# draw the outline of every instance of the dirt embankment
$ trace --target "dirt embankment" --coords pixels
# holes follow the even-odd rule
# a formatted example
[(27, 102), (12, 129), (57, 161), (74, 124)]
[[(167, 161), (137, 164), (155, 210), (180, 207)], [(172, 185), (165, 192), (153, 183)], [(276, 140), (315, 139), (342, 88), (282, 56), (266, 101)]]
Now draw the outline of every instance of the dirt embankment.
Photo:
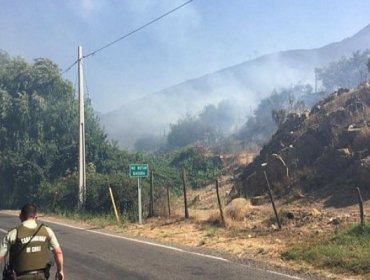
[(280, 196), (307, 194), (318, 199), (326, 199), (326, 207), (343, 207), (356, 204), (356, 196), (348, 195), (355, 187), (360, 187), (366, 200), (370, 197), (368, 184), (370, 178), (370, 87), (367, 83), (353, 90), (339, 90), (313, 107), (311, 111), (300, 114), (291, 114), (286, 121), (273, 136), (270, 142), (265, 145), (256, 159), (241, 172), (238, 195), (249, 197), (260, 195), (266, 192), (266, 184), (263, 171), (266, 171), (274, 192)]

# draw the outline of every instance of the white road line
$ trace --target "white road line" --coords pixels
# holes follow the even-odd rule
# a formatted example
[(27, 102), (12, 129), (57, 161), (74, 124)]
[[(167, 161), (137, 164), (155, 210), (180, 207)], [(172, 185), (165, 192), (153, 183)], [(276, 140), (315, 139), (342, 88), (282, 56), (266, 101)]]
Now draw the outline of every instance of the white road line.
[(195, 255), (209, 258), (222, 261), (226, 262), (230, 262), (230, 260), (220, 257), (218, 257), (210, 255), (194, 252), (190, 251), (186, 251), (187, 253)]
[(185, 250), (181, 249), (171, 246), (163, 245), (147, 241), (140, 240), (133, 238), (126, 237), (114, 235), (114, 234), (105, 233), (93, 230), (86, 230), (86, 231), (98, 234), (105, 236), (122, 239), (135, 242), (153, 246), (158, 247), (164, 248), (180, 252), (186, 252)]
[(270, 270), (265, 270), (257, 268), (255, 268), (261, 271), (267, 272), (272, 274), (281, 276), (293, 279), (299, 280), (303, 280), (305, 279), (296, 276), (292, 276), (287, 274), (282, 273)]
[[(89, 232), (109, 237), (121, 239), (139, 243), (148, 245), (167, 249), (184, 253), (200, 256), (208, 258), (226, 262), (230, 262), (230, 260), (220, 257), (189, 251), (174, 247), (155, 243), (153, 242), (145, 241), (133, 238), (126, 237), (102, 232), (94, 230), (91, 230), (84, 228), (70, 225), (59, 222), (51, 221), (50, 220), (41, 218), (40, 220), (50, 223), (59, 225), (75, 229)], [(260, 268), (254, 267), (247, 265), (248, 267), (252, 269), (261, 271), (276, 275), (282, 276), (287, 278), (299, 280), (303, 280), (303, 278), (286, 274), (271, 270), (265, 270)], [(0, 228), (1, 232), (7, 233), (6, 230)]]

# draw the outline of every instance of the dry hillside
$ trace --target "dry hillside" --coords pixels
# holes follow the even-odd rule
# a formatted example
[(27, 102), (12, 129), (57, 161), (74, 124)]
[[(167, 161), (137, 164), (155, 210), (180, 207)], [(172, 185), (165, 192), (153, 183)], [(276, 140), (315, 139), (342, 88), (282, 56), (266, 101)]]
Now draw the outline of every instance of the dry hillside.
[[(370, 85), (366, 83), (355, 89), (351, 90), (340, 89), (313, 107), (311, 111), (300, 114), (290, 114), (268, 144), (264, 146), (259, 155), (253, 162), (241, 171), (240, 180), (237, 190), (239, 196), (252, 197), (266, 193), (266, 182), (263, 171), (265, 170), (275, 193), (280, 196), (292, 199), (302, 197), (303, 195), (318, 199), (327, 198), (327, 206), (341, 207), (354, 204), (356, 200), (354, 193), (354, 187), (360, 187), (367, 199), (368, 183), (370, 179), (370, 143), (369, 139), (370, 133), (369, 121), (370, 105)], [(261, 165), (267, 163), (266, 167)]]

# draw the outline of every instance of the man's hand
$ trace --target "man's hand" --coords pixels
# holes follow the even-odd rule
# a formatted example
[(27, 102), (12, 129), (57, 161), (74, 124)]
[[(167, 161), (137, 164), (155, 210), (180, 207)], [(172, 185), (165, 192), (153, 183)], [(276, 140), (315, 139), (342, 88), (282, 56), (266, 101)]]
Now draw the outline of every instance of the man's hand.
[(53, 250), (54, 258), (56, 262), (57, 267), (57, 271), (55, 276), (55, 280), (62, 280), (64, 279), (63, 266), (64, 259), (63, 257), (63, 253), (60, 247), (60, 246)]
[(55, 275), (55, 280), (64, 280), (64, 275), (63, 271), (57, 271)]

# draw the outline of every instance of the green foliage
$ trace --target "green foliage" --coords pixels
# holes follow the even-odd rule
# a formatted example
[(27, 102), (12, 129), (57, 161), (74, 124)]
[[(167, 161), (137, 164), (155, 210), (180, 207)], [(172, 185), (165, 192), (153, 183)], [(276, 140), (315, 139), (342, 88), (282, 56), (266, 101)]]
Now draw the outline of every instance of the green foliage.
[(222, 163), (219, 157), (213, 154), (208, 150), (201, 146), (190, 146), (178, 150), (172, 154), (172, 157), (170, 165), (174, 167), (178, 170), (185, 168), (187, 175), (187, 179), (189, 184), (194, 188), (199, 188), (203, 186), (213, 180), (218, 176), (220, 172), (222, 167)]
[(171, 130), (167, 138), (168, 145), (170, 149), (173, 149), (186, 146), (197, 141), (206, 141), (211, 138), (211, 137), (215, 132), (212, 128), (205, 123), (201, 122), (198, 118), (188, 115), (183, 119), (179, 120), (176, 124), (172, 124), (170, 127)]
[(341, 231), (335, 234), (330, 238), (326, 240), (319, 240), (313, 244), (306, 244), (302, 246), (295, 246), (289, 249), (282, 254), (282, 258), (288, 260), (302, 260), (310, 263), (318, 267), (327, 267), (339, 273), (346, 272), (351, 272), (357, 274), (370, 274), (370, 267), (369, 263), (370, 255), (370, 226), (368, 225), (364, 228), (357, 226)]
[(317, 78), (322, 82), (322, 85), (326, 90), (331, 92), (340, 88), (352, 88), (369, 79), (369, 75), (367, 66), (368, 60), (370, 54), (370, 50), (366, 50), (362, 52), (358, 51), (353, 53), (351, 57), (344, 57), (337, 61), (330, 63), (327, 67), (316, 69)]
[[(0, 53), (0, 203), (1, 207), (18, 207), (27, 201), (34, 201), (52, 206), (72, 209), (76, 206), (77, 188), (77, 179), (75, 173), (77, 166), (78, 110), (73, 88), (70, 82), (63, 79), (57, 66), (48, 59), (37, 59), (31, 64), (19, 58), (12, 59), (6, 53)], [(87, 183), (93, 186), (88, 194), (91, 204), (97, 203), (97, 209), (107, 208), (108, 203), (97, 200), (97, 193), (104, 193), (99, 189), (102, 185), (101, 176), (109, 173), (127, 170), (130, 156), (125, 152), (119, 150), (113, 143), (109, 143), (89, 100), (87, 100), (85, 112), (86, 128), (86, 161), (97, 173), (87, 178)], [(88, 210), (95, 210), (93, 206), (89, 205)]]
[(180, 148), (189, 145), (197, 143), (204, 145), (208, 147), (213, 147), (223, 140), (224, 136), (232, 131), (233, 126), (236, 122), (238, 117), (238, 109), (237, 105), (229, 101), (222, 101), (217, 106), (213, 105), (207, 105), (197, 117), (189, 115), (175, 123), (170, 126), (170, 132), (167, 138), (168, 147), (171, 149)]

